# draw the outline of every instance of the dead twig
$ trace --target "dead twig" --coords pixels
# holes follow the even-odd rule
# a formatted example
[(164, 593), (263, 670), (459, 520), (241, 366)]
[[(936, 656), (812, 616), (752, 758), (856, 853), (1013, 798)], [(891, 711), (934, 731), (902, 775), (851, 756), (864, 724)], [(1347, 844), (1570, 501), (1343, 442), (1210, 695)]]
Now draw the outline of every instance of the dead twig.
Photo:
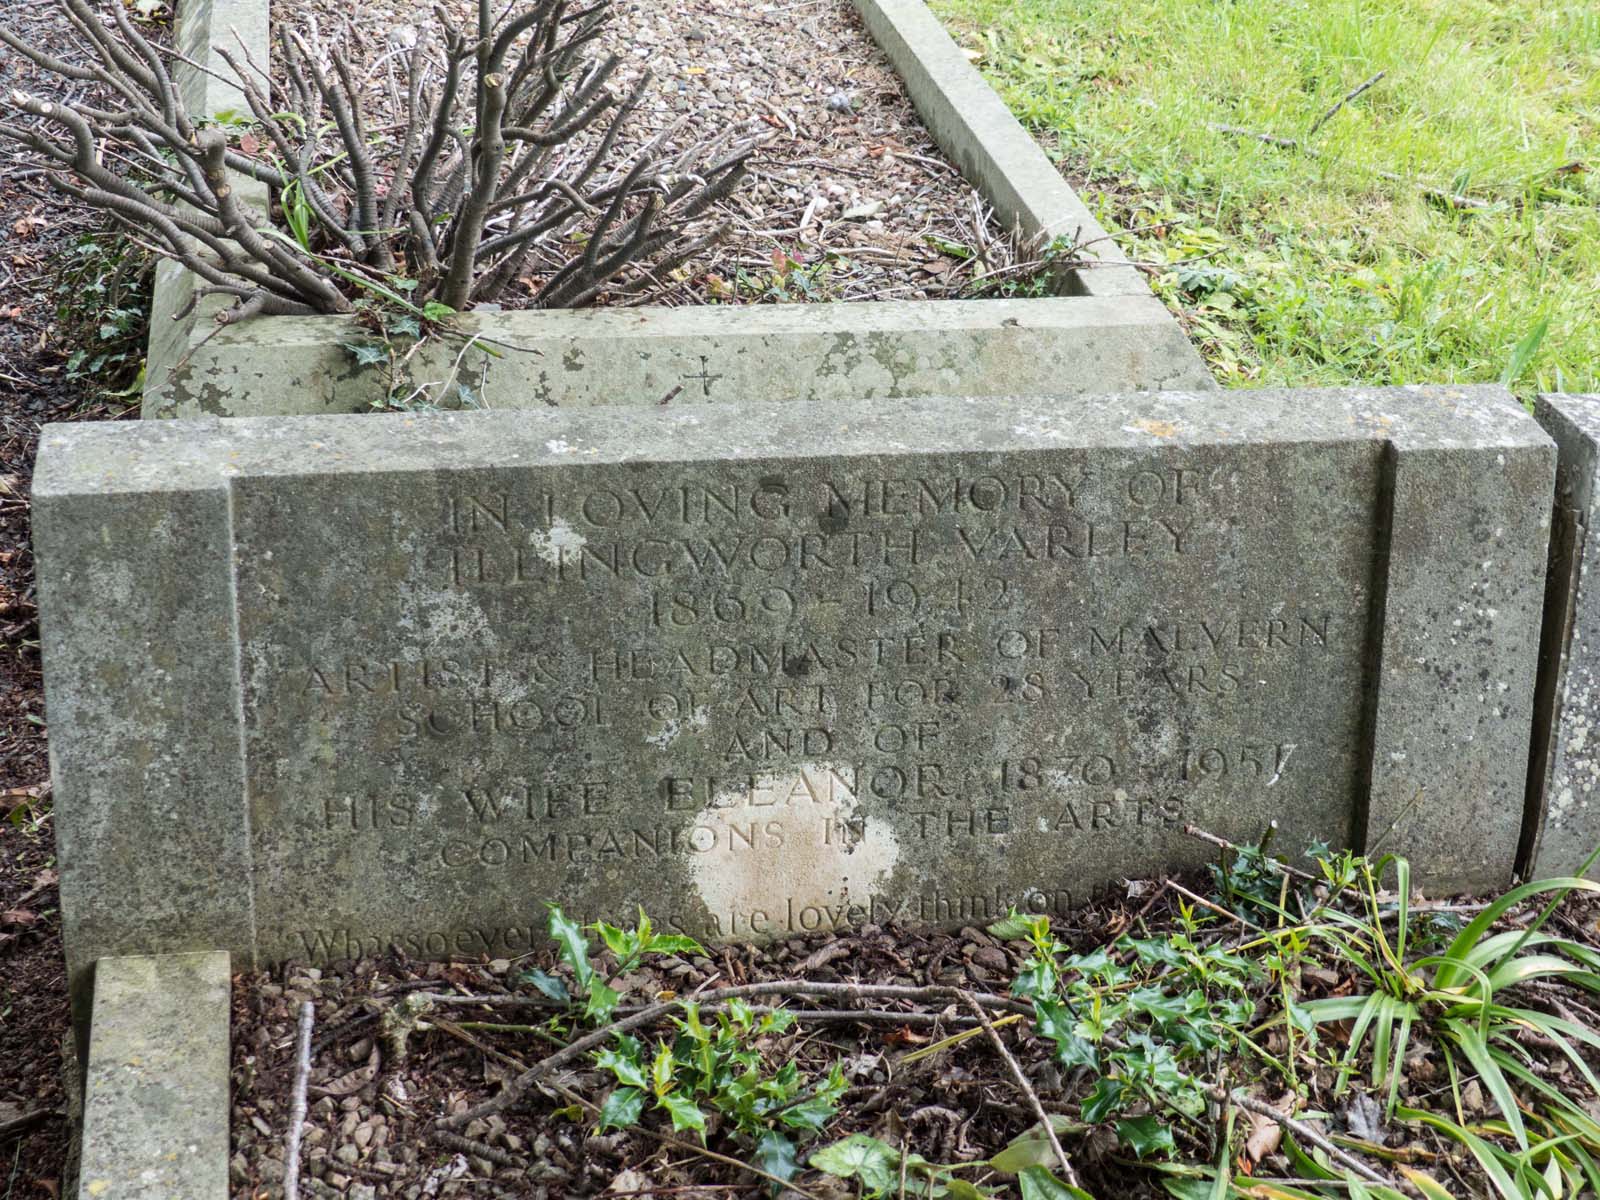
[[(1237, 853), (1244, 848), (1226, 839), (1210, 833), (1193, 824), (1185, 824), (1182, 829), (1185, 835), (1208, 843), (1221, 849)], [(1313, 884), (1325, 882), (1316, 876), (1263, 855), (1264, 864), (1279, 874), (1290, 876)]]
[[(1493, 208), (1493, 202), (1456, 193), (1387, 170), (1374, 170), (1378, 177), (1417, 188), (1427, 197), (1454, 209), (1471, 210), (1483, 210)], [(1294, 150), (1313, 158), (1322, 158), (1318, 152), (1297, 139), (1278, 136), (1225, 124), (1209, 123), (1208, 129), (1230, 136), (1255, 140), (1275, 147)]]
[(59, 1118), (65, 1115), (60, 1109), (36, 1109), (5, 1121), (0, 1121), (0, 1142), (21, 1135), (36, 1126), (54, 1118)]
[(989, 1039), (1006, 1064), (1016, 1084), (1025, 1097), (1045, 1133), (1068, 1185), (1081, 1190), (1081, 1184), (1072, 1163), (1060, 1143), (1053, 1126), (1037, 1094), (1014, 1057), (1007, 1048), (987, 1014), (974, 996), (960, 989), (958, 995), (982, 1025)]
[(1312, 137), (1345, 106), (1359, 97), (1383, 79), (1387, 73), (1386, 69), (1379, 71), (1349, 92), (1316, 120), (1305, 135), (1308, 140)]
[[(501, 1112), (518, 1102), (527, 1090), (556, 1069), (598, 1047), (619, 1034), (650, 1024), (679, 1008), (679, 999), (655, 1003), (587, 1034), (529, 1067), (494, 1097), (470, 1109), (439, 1119), (441, 1128), (461, 1128), (473, 1120)], [(694, 998), (704, 1004), (764, 995), (817, 996), (866, 1000), (895, 1000), (927, 1003), (936, 1001), (951, 1002), (961, 999), (963, 992), (948, 986), (922, 987), (841, 983), (818, 983), (789, 979), (742, 985), (697, 992)], [(988, 1009), (1032, 1015), (1032, 1006), (1005, 997), (982, 995), (974, 997)]]
[(1229, 920), (1256, 931), (1263, 931), (1261, 926), (1205, 898), (1172, 880), (1168, 880), (1166, 886), (1171, 890), (1178, 893), (1193, 902)]
[[(706, 1147), (665, 1135), (642, 1124), (636, 1124), (629, 1131), (640, 1133), (676, 1150), (689, 1153), (743, 1170), (778, 1186), (781, 1190), (793, 1193), (807, 1200), (823, 1200), (816, 1194), (790, 1180), (785, 1180), (749, 1163), (721, 1154)], [(601, 1107), (561, 1083), (552, 1081), (548, 1086), (573, 1102), (598, 1115)]]
[(1208, 1093), (1219, 1103), (1232, 1103), (1248, 1111), (1271, 1120), (1299, 1139), (1317, 1146), (1330, 1155), (1333, 1159), (1354, 1172), (1368, 1182), (1391, 1188), (1398, 1187), (1396, 1183), (1341, 1148), (1313, 1127), (1281, 1111), (1238, 1090), (1228, 1092), (1221, 1088), (1207, 1088)]
[(315, 1015), (314, 1003), (308, 1000), (303, 1002), (299, 1018), (298, 1043), (289, 1126), (285, 1150), (284, 1200), (298, 1200), (300, 1176), (300, 1148), (307, 1112), (307, 1093), (311, 1064), (311, 1038)]
[(467, 1138), (458, 1134), (436, 1128), (430, 1132), (430, 1137), (442, 1146), (480, 1158), (500, 1166), (526, 1170), (529, 1164), (527, 1159), (519, 1157), (477, 1140)]

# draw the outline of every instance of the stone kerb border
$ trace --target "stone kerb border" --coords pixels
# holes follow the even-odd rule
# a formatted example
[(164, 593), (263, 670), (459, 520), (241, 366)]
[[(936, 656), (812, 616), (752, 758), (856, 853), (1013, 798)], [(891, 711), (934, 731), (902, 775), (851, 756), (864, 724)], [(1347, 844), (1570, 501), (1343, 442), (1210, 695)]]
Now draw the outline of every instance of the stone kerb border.
[[(1213, 388), (1214, 382), (1180, 328), (1040, 149), (919, 0), (852, 0), (869, 31), (886, 52), (935, 139), (1008, 224), (1028, 235), (1075, 236), (1102, 265), (1066, 276), (1061, 296), (1023, 300), (884, 301), (795, 306), (703, 306), (469, 314), (462, 328), (519, 349), (492, 356), (472, 351), (461, 366), (492, 408), (653, 404), (678, 395), (683, 403), (740, 400), (865, 400), (917, 394), (1000, 395), (1050, 391), (1102, 392)], [(194, 288), (189, 272), (165, 262), (156, 281), (143, 416), (160, 417), (293, 415), (361, 411), (383, 395), (377, 372), (357, 372), (340, 344), (353, 336), (346, 318), (268, 318), (218, 330), (211, 319), (221, 301), (196, 306), (179, 320)], [(177, 39), (194, 55), (221, 39), (243, 41), (258, 62), (268, 59), (267, 0), (182, 0)], [(245, 108), (235, 89), (191, 70), (184, 84), (192, 104), (209, 112)], [(443, 345), (432, 359), (420, 354), (419, 378), (448, 374), (459, 347)]]

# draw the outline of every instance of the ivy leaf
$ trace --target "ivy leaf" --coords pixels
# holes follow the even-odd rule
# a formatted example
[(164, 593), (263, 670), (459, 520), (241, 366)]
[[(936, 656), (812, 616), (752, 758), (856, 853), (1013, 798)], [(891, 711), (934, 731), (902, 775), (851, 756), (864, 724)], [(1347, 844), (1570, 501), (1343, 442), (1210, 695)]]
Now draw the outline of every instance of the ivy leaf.
[(855, 1134), (816, 1151), (809, 1158), (810, 1166), (842, 1179), (858, 1178), (866, 1188), (877, 1191), (887, 1190), (895, 1183), (900, 1156), (898, 1151), (877, 1139), (863, 1134)]
[(358, 367), (380, 364), (387, 360), (387, 351), (382, 345), (374, 343), (367, 343), (345, 342), (340, 345), (355, 358)]
[(616, 1087), (603, 1103), (599, 1115), (601, 1132), (610, 1128), (625, 1129), (637, 1124), (642, 1114), (644, 1103), (644, 1093), (635, 1087)]
[(1089, 1193), (1064, 1183), (1043, 1167), (1033, 1166), (1024, 1169), (1018, 1177), (1022, 1200), (1093, 1200)]
[(456, 315), (457, 310), (446, 304), (436, 301), (428, 301), (422, 307), (422, 314), (425, 319), (436, 322), (445, 320)]
[(519, 983), (530, 984), (545, 996), (562, 1004), (570, 1003), (572, 997), (563, 981), (537, 968), (533, 968), (523, 973), (518, 979)]
[(694, 1101), (680, 1094), (666, 1094), (659, 1099), (659, 1106), (666, 1109), (670, 1115), (675, 1133), (690, 1129), (697, 1132), (704, 1142), (706, 1130), (705, 1117)]
[(1175, 1144), (1171, 1129), (1153, 1114), (1138, 1118), (1119, 1120), (1115, 1126), (1118, 1135), (1135, 1153), (1140, 1160), (1158, 1151), (1175, 1152)]
[[(1008, 1174), (1017, 1174), (1026, 1168), (1034, 1166), (1054, 1166), (1056, 1162), (1054, 1150), (1040, 1124), (1036, 1124), (1015, 1138), (988, 1162), (991, 1167)], [(1051, 1114), (1051, 1126), (1058, 1135), (1086, 1132), (1087, 1126), (1071, 1120), (1063, 1114)]]
[(549, 908), (549, 932), (557, 943), (562, 958), (572, 969), (579, 989), (587, 994), (596, 977), (588, 956), (588, 943), (581, 927), (567, 917), (559, 906), (551, 904)]
[(753, 1162), (758, 1168), (779, 1179), (786, 1181), (793, 1179), (801, 1170), (794, 1143), (782, 1134), (775, 1131), (768, 1131), (757, 1139)]

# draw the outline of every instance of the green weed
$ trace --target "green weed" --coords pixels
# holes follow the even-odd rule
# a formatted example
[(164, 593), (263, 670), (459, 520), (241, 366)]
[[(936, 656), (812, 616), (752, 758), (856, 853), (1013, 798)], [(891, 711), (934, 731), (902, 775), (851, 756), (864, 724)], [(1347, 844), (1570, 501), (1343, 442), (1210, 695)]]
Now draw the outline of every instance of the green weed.
[[(1059, 159), (1104, 220), (1132, 233), (1120, 239), (1162, 298), (1182, 317), (1219, 380), (1234, 386), (1506, 381), (1522, 392), (1600, 388), (1600, 164), (1592, 154), (1600, 134), (1600, 17), (1589, 0), (1394, 0), (1257, 5), (1168, 0), (934, 0), (963, 43), (982, 50), (980, 65), (1019, 117)], [(1317, 125), (1342, 98), (1381, 70), (1384, 78)], [(1259, 141), (1257, 133), (1295, 143), (1289, 146)]]
[(58, 340), (69, 349), (62, 377), (87, 388), (100, 398), (135, 402), (142, 393), (146, 342), (148, 335), (155, 257), (118, 232), (105, 231), (80, 237), (60, 258), (54, 281)]

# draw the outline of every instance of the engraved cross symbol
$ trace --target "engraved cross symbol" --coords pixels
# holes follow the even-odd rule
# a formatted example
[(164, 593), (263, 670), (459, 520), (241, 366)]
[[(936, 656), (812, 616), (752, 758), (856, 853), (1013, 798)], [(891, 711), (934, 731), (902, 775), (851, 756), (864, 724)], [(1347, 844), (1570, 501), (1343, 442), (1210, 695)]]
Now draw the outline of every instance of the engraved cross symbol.
[(712, 383), (717, 380), (721, 379), (724, 375), (709, 373), (707, 356), (700, 355), (701, 371), (698, 375), (690, 374), (683, 376), (684, 379), (698, 381), (702, 383), (704, 397), (709, 397)]

